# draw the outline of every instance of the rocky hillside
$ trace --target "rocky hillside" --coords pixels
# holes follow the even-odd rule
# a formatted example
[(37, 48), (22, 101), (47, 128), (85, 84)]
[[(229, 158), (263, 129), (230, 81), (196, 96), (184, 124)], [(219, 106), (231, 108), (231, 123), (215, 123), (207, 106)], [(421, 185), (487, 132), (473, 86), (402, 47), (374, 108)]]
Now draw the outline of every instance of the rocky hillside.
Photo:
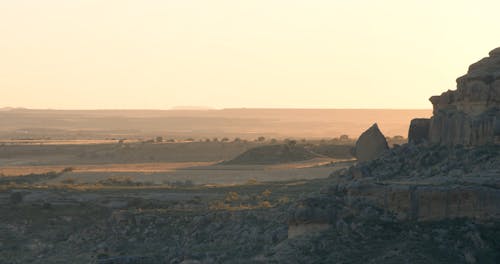
[(500, 221), (500, 206), (497, 202), (500, 198), (500, 146), (486, 146), (469, 149), (461, 147), (450, 148), (441, 146), (430, 147), (410, 145), (405, 145), (393, 149), (379, 159), (366, 163), (356, 165), (345, 171), (336, 173), (335, 177), (339, 177), (339, 180), (333, 189), (337, 192), (343, 192), (348, 199), (361, 199), (369, 201), (383, 209), (395, 213), (400, 219), (411, 220), (439, 220), (466, 217), (472, 219), (491, 221)]
[[(316, 261), (386, 263), (500, 263), (500, 244), (497, 239), (490, 240), (499, 234), (500, 218), (500, 149), (498, 138), (500, 131), (500, 49), (494, 49), (488, 57), (471, 66), (467, 74), (457, 80), (457, 89), (431, 98), (435, 112), (431, 119), (413, 119), (409, 131), (409, 144), (395, 147), (387, 151), (373, 152), (374, 135), (368, 141), (371, 145), (358, 140), (356, 152), (371, 151), (374, 155), (369, 158), (359, 159), (359, 163), (347, 169), (332, 173), (330, 185), (323, 187), (320, 194), (297, 202), (289, 220), (289, 239), (318, 233), (318, 237), (302, 242), (287, 243), (285, 252), (290, 256), (305, 248), (323, 256)], [(352, 251), (354, 255), (345, 259), (339, 251)], [(369, 254), (373, 249), (379, 253)], [(472, 226), (476, 231), (469, 230)]]
[[(289, 258), (302, 259), (296, 263), (322, 263), (326, 260), (333, 262), (367, 263), (498, 263), (500, 259), (500, 244), (495, 237), (500, 235), (500, 146), (486, 146), (469, 149), (462, 147), (429, 146), (408, 144), (392, 149), (376, 160), (358, 164), (348, 169), (333, 173), (329, 183), (322, 188), (320, 193), (297, 202), (291, 211), (289, 218), (289, 240), (285, 241), (276, 254), (281, 260)], [(347, 256), (344, 252), (351, 252)]]

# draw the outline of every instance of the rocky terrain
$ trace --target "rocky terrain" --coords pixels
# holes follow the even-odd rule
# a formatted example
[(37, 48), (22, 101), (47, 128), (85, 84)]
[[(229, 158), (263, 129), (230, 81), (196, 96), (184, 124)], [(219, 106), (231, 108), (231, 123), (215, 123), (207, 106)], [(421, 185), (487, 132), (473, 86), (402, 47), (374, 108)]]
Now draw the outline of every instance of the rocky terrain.
[[(331, 175), (332, 181), (328, 187), (323, 187), (321, 194), (298, 203), (289, 228), (294, 236), (302, 236), (309, 233), (320, 233), (322, 238), (331, 231), (338, 236), (346, 231), (361, 240), (352, 244), (349, 250), (363, 248), (361, 256), (387, 241), (381, 238), (394, 231), (389, 223), (397, 223), (400, 234), (390, 239), (391, 244), (400, 239), (396, 250), (384, 248), (381, 253), (353, 262), (387, 263), (498, 263), (500, 259), (500, 245), (497, 238), (500, 224), (500, 151), (498, 135), (500, 56), (499, 49), (494, 49), (490, 56), (471, 66), (467, 75), (457, 79), (458, 90), (445, 92), (440, 96), (431, 98), (434, 108), (434, 116), (430, 119), (414, 119), (410, 124), (408, 144), (385, 150), (383, 142), (379, 140), (381, 131), (372, 127), (362, 134), (355, 147), (359, 163), (348, 169), (337, 171)], [(328, 259), (332, 261), (342, 260), (338, 253), (339, 246), (330, 245), (321, 261)], [(440, 229), (414, 229), (415, 226), (436, 226)], [(426, 241), (438, 252), (426, 247)], [(414, 232), (423, 235), (415, 240)], [(477, 231), (468, 230), (472, 225)], [(364, 242), (370, 245), (363, 249)], [(319, 244), (323, 240), (314, 240)], [(379, 226), (377, 231), (372, 226)], [(363, 150), (365, 156), (359, 154)], [(443, 239), (443, 233), (448, 237)]]
[[(299, 242), (292, 242), (294, 250), (287, 248), (291, 257), (295, 251), (307, 248), (323, 256), (318, 262), (325, 260), (358, 263), (366, 262), (373, 263), (497, 263), (500, 259), (500, 244), (497, 238), (500, 225), (500, 146), (486, 146), (469, 149), (463, 147), (429, 146), (407, 144), (390, 150), (377, 159), (364, 163), (360, 163), (348, 169), (335, 172), (331, 176), (331, 181), (321, 189), (320, 194), (298, 202), (290, 219), (289, 232), (295, 237), (303, 237), (308, 234), (318, 234), (315, 238)], [(355, 260), (338, 252), (357, 252)], [(314, 254), (308, 258), (297, 253), (305, 262), (314, 260)], [(473, 227), (475, 232), (467, 228)]]
[(72, 263), (200, 263), (262, 263), (263, 254), (288, 237), (288, 207), (305, 193), (315, 192), (325, 180), (314, 180), (308, 182), (300, 181), (276, 183), (250, 183), (242, 186), (222, 187), (161, 187), (131, 188), (116, 186), (108, 188), (92, 188), (92, 186), (38, 187), (31, 185), (1, 186), (0, 197), (0, 263), (66, 263), (70, 258)]
[[(62, 263), (69, 258), (75, 263), (344, 263), (497, 263), (500, 258), (500, 210), (497, 202), (500, 197), (499, 180), (500, 146), (486, 146), (470, 149), (459, 147), (413, 145), (409, 144), (393, 148), (377, 159), (335, 172), (327, 179), (273, 183), (250, 183), (239, 186), (217, 187), (155, 187), (129, 188), (122, 186), (96, 189), (85, 185), (54, 188), (34, 188), (27, 185), (4, 186), (0, 196), (0, 248), (0, 263)], [(31, 175), (27, 184), (33, 184)]]
[(439, 146), (425, 148), (421, 146), (405, 145), (393, 149), (379, 159), (363, 164), (359, 164), (344, 172), (336, 172), (342, 178), (334, 188), (336, 192), (344, 192), (347, 198), (353, 200), (360, 199), (370, 201), (382, 209), (395, 213), (398, 218), (404, 220), (439, 220), (465, 217), (482, 221), (498, 221), (500, 217), (500, 206), (497, 202), (500, 198), (500, 146), (488, 146), (472, 149), (466, 149), (462, 147), (451, 148)]

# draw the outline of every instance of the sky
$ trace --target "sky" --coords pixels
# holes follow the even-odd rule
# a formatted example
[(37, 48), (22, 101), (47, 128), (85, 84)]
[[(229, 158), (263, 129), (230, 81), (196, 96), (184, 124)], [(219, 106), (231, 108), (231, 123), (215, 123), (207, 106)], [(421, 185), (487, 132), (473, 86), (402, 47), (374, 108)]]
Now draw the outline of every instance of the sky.
[(489, 51), (500, 45), (500, 1), (496, 0), (351, 0), (181, 0), (0, 0), (0, 107), (50, 108), (55, 109), (166, 109), (181, 106), (224, 108), (431, 108), (428, 97), (455, 88), (455, 79), (466, 73), (468, 66), (487, 55)]

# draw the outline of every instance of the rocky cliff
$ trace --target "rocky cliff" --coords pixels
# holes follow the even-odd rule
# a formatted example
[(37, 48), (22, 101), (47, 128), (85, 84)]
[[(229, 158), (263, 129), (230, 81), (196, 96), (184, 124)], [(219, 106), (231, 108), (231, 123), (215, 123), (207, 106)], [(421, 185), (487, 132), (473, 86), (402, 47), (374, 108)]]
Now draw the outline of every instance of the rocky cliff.
[[(420, 118), (412, 120), (409, 131), (409, 143), (389, 149), (380, 139), (384, 138), (375, 125), (361, 136), (356, 145), (356, 155), (359, 162), (350, 168), (333, 172), (330, 177), (331, 183), (323, 186), (319, 194), (304, 199), (296, 204), (289, 216), (288, 240), (280, 244), (277, 256), (295, 256), (298, 248), (315, 248), (310, 245), (316, 243), (334, 253), (354, 247), (350, 246), (342, 248), (338, 245), (349, 244), (361, 248), (364, 243), (371, 248), (380, 244), (377, 239), (392, 232), (390, 226), (398, 226), (397, 232), (404, 234), (401, 238), (392, 238), (391, 242), (400, 239), (395, 251), (384, 247), (383, 252), (392, 252), (387, 255), (369, 258), (371, 263), (388, 263), (389, 258), (396, 263), (408, 262), (409, 258), (419, 263), (499, 263), (500, 257), (498, 243), (489, 244), (481, 240), (492, 234), (497, 239), (499, 233), (500, 213), (500, 147), (498, 139), (500, 135), (500, 48), (491, 52), (488, 57), (470, 66), (468, 73), (457, 80), (457, 89), (430, 98), (435, 110), (431, 119)], [(445, 251), (456, 249), (454, 253), (439, 259), (428, 258), (432, 253), (419, 260), (409, 254), (416, 245), (422, 253), (424, 246)], [(469, 226), (478, 226), (483, 232), (465, 231)], [(470, 248), (455, 246), (466, 240)], [(406, 245), (407, 241), (412, 241), (415, 233), (423, 236)], [(317, 234), (317, 239), (303, 239), (307, 235)], [(292, 243), (296, 237), (309, 243)], [(429, 235), (438, 243), (430, 245), (432, 239), (425, 238)], [(432, 226), (430, 233), (421, 226)], [(327, 257), (338, 262), (340, 256)], [(441, 239), (441, 234), (452, 235)], [(384, 151), (378, 151), (381, 145)], [(405, 249), (399, 253), (399, 247)], [(482, 254), (484, 248), (488, 254)], [(462, 241), (457, 243), (449, 241)]]
[(409, 138), (412, 142), (414, 135), (418, 135), (416, 142), (422, 141), (422, 132), (416, 133), (412, 133), (412, 131), (425, 129), (428, 126), (428, 131), (427, 136), (423, 138), (432, 143), (447, 145), (460, 145), (475, 146), (487, 144), (498, 143), (500, 135), (500, 47), (490, 52), (488, 57), (484, 58), (470, 66), (467, 74), (457, 79), (457, 89), (447, 91), (438, 96), (434, 96), (429, 99), (433, 105), (433, 115), (428, 125), (426, 123), (421, 120), (410, 128)]
[(407, 144), (392, 149), (385, 155), (380, 158), (369, 163), (359, 164), (344, 172), (339, 172), (342, 176), (333, 190), (344, 194), (347, 202), (364, 201), (394, 213), (400, 219), (421, 221), (450, 219), (462, 217), (487, 221), (500, 219), (500, 206), (497, 201), (500, 197), (500, 151), (500, 146), (481, 146), (470, 149), (461, 147), (434, 146), (430, 147)]
[[(281, 245), (279, 254), (287, 254), (292, 257), (296, 249), (304, 248), (315, 248), (310, 245), (316, 243), (335, 253), (355, 247), (360, 249), (364, 243), (372, 249), (382, 241), (381, 237), (392, 232), (390, 226), (397, 227), (397, 232), (403, 235), (399, 238), (391, 238), (391, 241), (401, 241), (394, 245), (399, 249), (393, 254), (375, 257), (370, 263), (402, 263), (419, 256), (410, 256), (411, 252), (419, 251), (418, 255), (426, 257), (414, 263), (497, 263), (500, 258), (498, 244), (483, 241), (492, 234), (496, 242), (499, 234), (500, 205), (498, 201), (500, 197), (500, 145), (489, 145), (473, 147), (418, 144), (406, 144), (391, 149), (375, 160), (360, 163), (348, 169), (332, 173), (330, 185), (325, 184), (318, 195), (309, 197), (297, 203), (289, 218), (288, 240), (281, 243), (289, 246), (286, 250)], [(423, 253), (426, 247), (440, 249), (435, 253), (455, 251), (446, 257), (433, 259), (434, 253)], [(308, 243), (288, 245), (297, 237)], [(469, 226), (479, 226), (480, 232), (466, 230)], [(466, 240), (471, 247), (455, 246)], [(305, 235), (318, 235), (317, 239), (305, 238)], [(349, 244), (344, 248), (335, 248), (344, 243)], [(328, 259), (338, 260), (340, 256), (336, 255)], [(422, 236), (414, 240), (414, 234), (418, 234)], [(442, 234), (446, 234), (446, 238), (436, 238)], [(424, 225), (430, 227), (430, 231), (425, 231)], [(402, 258), (393, 262), (387, 259)], [(482, 253), (485, 248), (488, 256)], [(388, 252), (386, 247), (381, 252)]]

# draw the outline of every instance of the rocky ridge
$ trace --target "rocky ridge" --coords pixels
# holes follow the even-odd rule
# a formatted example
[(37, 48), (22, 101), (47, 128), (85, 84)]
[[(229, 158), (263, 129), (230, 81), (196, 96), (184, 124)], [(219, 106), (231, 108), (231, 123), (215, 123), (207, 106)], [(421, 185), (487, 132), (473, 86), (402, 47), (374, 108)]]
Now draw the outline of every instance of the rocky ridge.
[(359, 200), (367, 201), (395, 214), (400, 220), (415, 220), (419, 221), (451, 219), (464, 217), (484, 221), (500, 221), (500, 206), (497, 202), (500, 198), (500, 146), (487, 146), (468, 149), (461, 147), (450, 148), (437, 145), (432, 147), (418, 146), (410, 144), (394, 148), (387, 154), (376, 160), (354, 166), (345, 171), (334, 173), (333, 177), (338, 178), (337, 184), (328, 192), (340, 192), (346, 195), (346, 199), (350, 201)]
[(423, 138), (434, 144), (455, 145), (461, 144), (471, 146), (498, 143), (500, 138), (500, 48), (497, 48), (489, 53), (489, 57), (484, 58), (470, 66), (467, 74), (457, 79), (457, 89), (447, 91), (438, 96), (433, 96), (429, 99), (433, 105), (433, 116), (427, 121), (421, 120), (414, 123), (410, 130), (409, 136), (410, 141), (422, 139), (422, 132), (417, 133), (414, 131), (428, 129), (427, 135)]
[[(500, 147), (499, 143), (500, 127), (500, 47), (491, 52), (488, 57), (470, 66), (468, 73), (457, 80), (457, 90), (449, 91), (430, 99), (434, 107), (433, 117), (429, 119), (420, 118), (412, 120), (409, 130), (409, 143), (398, 146), (367, 159), (358, 159), (359, 163), (347, 169), (332, 173), (330, 186), (323, 187), (320, 195), (298, 202), (295, 210), (290, 217), (289, 238), (315, 233), (322, 239), (332, 238), (326, 234), (334, 232), (337, 237), (347, 233), (363, 242), (355, 243), (356, 247), (377, 239), (391, 232), (391, 224), (406, 226), (403, 232), (409, 232), (407, 236), (403, 236), (401, 246), (412, 238), (413, 226), (443, 224), (444, 230), (432, 232), (462, 236), (466, 240), (471, 235), (463, 232), (468, 225), (479, 226), (483, 231), (474, 235), (476, 242), (496, 232), (500, 219)], [(500, 259), (500, 247), (498, 243), (482, 242), (471, 248), (439, 244), (438, 248), (454, 251), (452, 263), (497, 263)], [(371, 263), (395, 263), (408, 262), (410, 254), (408, 250), (401, 253), (390, 254), (371, 259)], [(432, 259), (424, 253), (425, 260), (412, 257), (413, 261), (425, 263), (450, 263), (451, 259), (445, 260)], [(364, 149), (357, 144), (356, 153), (370, 150), (369, 145)], [(379, 225), (384, 227), (370, 231), (370, 225)], [(486, 248), (494, 253), (486, 257), (483, 253)], [(456, 223), (460, 230), (450, 231)], [(427, 238), (418, 238), (419, 243)]]
[[(294, 251), (307, 248), (319, 254), (324, 253), (322, 260), (340, 261), (345, 256), (337, 252), (344, 250), (354, 253), (353, 248), (359, 249), (359, 259), (353, 260), (352, 256), (343, 260), (358, 263), (365, 261), (373, 263), (496, 263), (500, 258), (500, 244), (487, 238), (499, 231), (500, 217), (500, 154), (500, 146), (479, 146), (472, 149), (461, 146), (451, 147), (440, 145), (406, 144), (392, 149), (377, 159), (367, 162), (363, 162), (344, 170), (332, 173), (330, 185), (325, 185), (318, 194), (297, 202), (289, 217), (289, 238), (276, 254), (283, 259), (283, 254), (289, 257), (294, 255)], [(366, 252), (379, 247), (381, 254), (366, 257)], [(322, 247), (330, 249), (327, 253), (320, 251)], [(482, 231), (470, 231), (469, 226)], [(306, 259), (304, 255), (296, 254), (299, 258)], [(387, 241), (387, 235), (391, 243), (384, 245)], [(345, 242), (351, 246), (341, 247)]]

